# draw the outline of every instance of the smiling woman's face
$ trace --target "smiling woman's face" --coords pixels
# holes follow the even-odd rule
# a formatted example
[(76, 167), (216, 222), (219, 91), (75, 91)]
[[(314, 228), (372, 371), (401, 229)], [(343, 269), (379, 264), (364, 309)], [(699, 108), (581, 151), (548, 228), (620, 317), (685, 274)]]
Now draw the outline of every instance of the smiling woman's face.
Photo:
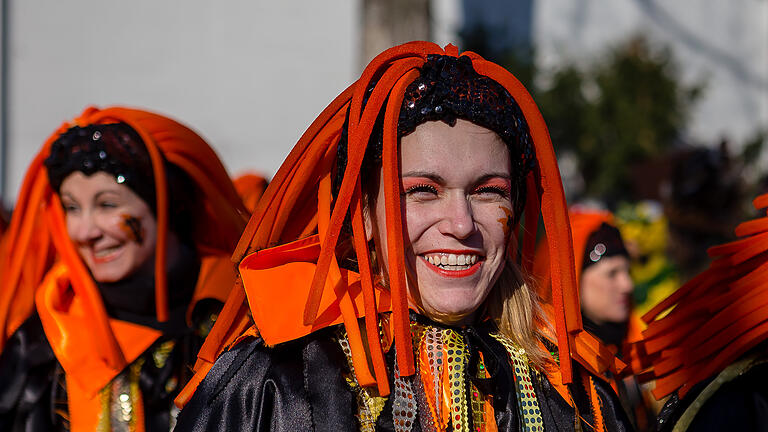
[[(401, 139), (400, 150), (401, 160), (403, 225), (406, 232), (406, 269), (410, 303), (434, 320), (448, 324), (466, 324), (471, 322), (497, 280), (504, 266), (512, 214), (510, 158), (508, 148), (496, 133), (464, 120), (458, 120), (453, 128), (441, 121), (426, 122)], [(374, 231), (381, 246), (386, 250), (384, 189), (380, 186), (375, 204)]]
[(61, 185), (60, 195), (65, 214), (68, 233), (78, 252), (97, 282), (115, 282), (123, 279), (143, 268), (149, 271), (153, 268), (157, 229), (156, 220), (148, 205), (128, 187), (117, 183), (114, 176), (101, 171), (87, 177), (81, 172), (74, 172), (65, 178)]

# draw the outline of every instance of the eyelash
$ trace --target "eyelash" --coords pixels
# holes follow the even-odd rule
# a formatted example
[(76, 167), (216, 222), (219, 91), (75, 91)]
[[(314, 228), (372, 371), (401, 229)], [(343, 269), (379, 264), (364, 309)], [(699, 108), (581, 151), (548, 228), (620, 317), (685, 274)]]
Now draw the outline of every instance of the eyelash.
[(418, 192), (424, 192), (436, 194), (439, 192), (436, 187), (432, 185), (426, 184), (418, 184), (407, 188), (405, 191), (406, 194), (410, 194)]
[(510, 191), (507, 187), (491, 186), (482, 186), (475, 189), (473, 193), (484, 193), (488, 192), (497, 194), (504, 198), (510, 198)]

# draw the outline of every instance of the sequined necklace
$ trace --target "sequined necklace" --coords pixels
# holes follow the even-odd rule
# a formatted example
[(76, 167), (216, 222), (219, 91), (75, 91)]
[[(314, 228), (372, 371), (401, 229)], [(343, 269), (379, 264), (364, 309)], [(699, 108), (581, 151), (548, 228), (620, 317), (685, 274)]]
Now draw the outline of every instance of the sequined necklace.
[[(455, 329), (435, 326), (412, 321), (411, 330), (418, 372), (413, 376), (401, 377), (396, 363), (394, 370), (394, 384), (392, 392), (392, 414), (395, 431), (411, 431), (414, 422), (420, 422), (422, 430), (440, 432), (497, 431), (491, 394), (486, 394), (476, 385), (476, 381), (489, 378), (482, 352), (471, 357), (464, 335)], [(510, 339), (498, 332), (490, 335), (505, 347), (514, 374), (519, 418), (523, 431), (543, 431), (543, 424), (537, 398), (531, 380), (529, 364), (525, 351)], [(384, 407), (387, 397), (377, 396), (375, 388), (361, 387), (355, 379), (352, 367), (351, 353), (345, 331), (340, 327), (337, 337), (351, 371), (346, 380), (357, 396), (358, 408), (358, 417), (362, 431), (375, 431), (376, 422)]]

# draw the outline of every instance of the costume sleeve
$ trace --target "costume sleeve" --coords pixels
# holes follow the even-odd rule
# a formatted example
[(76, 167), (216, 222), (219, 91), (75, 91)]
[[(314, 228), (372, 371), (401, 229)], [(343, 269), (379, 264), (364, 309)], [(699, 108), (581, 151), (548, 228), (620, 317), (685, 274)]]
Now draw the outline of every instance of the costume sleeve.
[(288, 431), (311, 430), (311, 412), (304, 395), (301, 355), (293, 359), (273, 357), (280, 354), (265, 347), (260, 339), (238, 344), (234, 348), (220, 356), (189, 402), (179, 414), (175, 431)]
[(54, 417), (51, 411), (54, 387), (54, 380), (57, 363), (52, 350), (46, 339), (38, 315), (34, 312), (14, 333), (8, 341), (0, 357), (0, 430), (52, 430)]

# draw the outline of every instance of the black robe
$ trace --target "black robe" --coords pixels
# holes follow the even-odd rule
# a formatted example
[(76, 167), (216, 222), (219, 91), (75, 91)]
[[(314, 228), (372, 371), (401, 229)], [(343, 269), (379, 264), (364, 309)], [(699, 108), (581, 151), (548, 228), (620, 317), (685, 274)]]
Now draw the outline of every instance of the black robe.
[[(722, 384), (713, 395), (704, 402), (686, 430), (690, 432), (713, 432), (717, 431), (742, 432), (768, 431), (768, 361), (756, 365), (733, 379)], [(697, 384), (681, 400), (675, 393), (668, 399), (657, 418), (657, 430), (661, 432), (670, 432), (686, 410), (715, 378), (710, 378)]]
[[(175, 431), (359, 431), (356, 396), (344, 378), (348, 371), (347, 360), (334, 336), (334, 328), (329, 328), (311, 334), (303, 338), (267, 348), (260, 338), (241, 342), (220, 356), (191, 399), (180, 413)], [(512, 370), (505, 348), (484, 330), (470, 328), (462, 330), (470, 348), (482, 351), (491, 378), (475, 384), (489, 386), (487, 394), (492, 394), (498, 431), (521, 431)], [(559, 394), (541, 374), (531, 374), (546, 431), (573, 431), (575, 423), (575, 411)], [(609, 385), (597, 379), (596, 386), (602, 405), (605, 424), (608, 431), (630, 431), (628, 420)], [(582, 418), (582, 430), (591, 431), (592, 416), (585, 388), (573, 384), (571, 390)], [(394, 431), (390, 397), (377, 420), (376, 431)], [(394, 361), (393, 349), (387, 355), (390, 372)], [(413, 427), (414, 432), (421, 429), (418, 420)]]

